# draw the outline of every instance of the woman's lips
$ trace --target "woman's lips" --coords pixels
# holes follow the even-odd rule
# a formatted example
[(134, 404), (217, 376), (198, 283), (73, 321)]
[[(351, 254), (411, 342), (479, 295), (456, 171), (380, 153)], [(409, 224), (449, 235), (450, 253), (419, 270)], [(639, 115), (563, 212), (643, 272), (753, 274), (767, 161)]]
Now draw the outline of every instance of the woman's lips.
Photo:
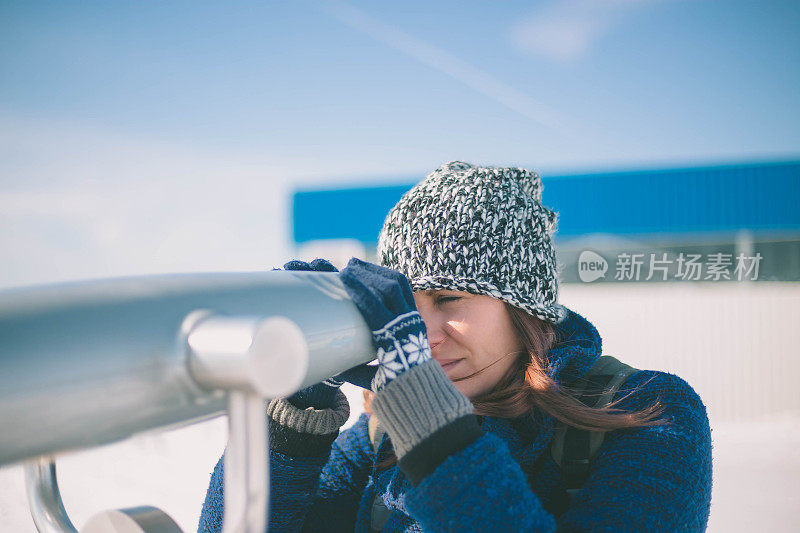
[(447, 371), (453, 368), (460, 363), (464, 359), (450, 359), (446, 360), (436, 360), (441, 366), (444, 371)]

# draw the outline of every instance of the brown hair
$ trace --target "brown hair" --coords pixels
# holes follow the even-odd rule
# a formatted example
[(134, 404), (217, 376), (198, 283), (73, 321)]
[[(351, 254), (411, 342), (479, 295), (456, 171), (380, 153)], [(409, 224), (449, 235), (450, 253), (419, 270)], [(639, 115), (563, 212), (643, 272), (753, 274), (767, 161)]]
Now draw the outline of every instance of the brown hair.
[[(658, 418), (665, 410), (658, 401), (640, 410), (629, 413), (615, 407), (637, 389), (629, 391), (619, 399), (602, 408), (595, 408), (584, 405), (576, 397), (576, 389), (556, 383), (546, 372), (548, 366), (547, 355), (556, 340), (555, 330), (550, 323), (539, 319), (507, 303), (506, 308), (523, 349), (509, 370), (491, 391), (472, 399), (475, 414), (506, 418), (513, 418), (523, 415), (536, 407), (569, 426), (592, 431), (609, 431), (617, 429), (659, 425), (667, 424), (667, 420)], [(372, 415), (371, 404), (374, 393), (364, 390), (364, 410)], [(393, 454), (378, 463), (378, 468), (388, 468), (397, 462)], [(485, 367), (454, 382), (468, 379), (482, 372), (489, 367)]]

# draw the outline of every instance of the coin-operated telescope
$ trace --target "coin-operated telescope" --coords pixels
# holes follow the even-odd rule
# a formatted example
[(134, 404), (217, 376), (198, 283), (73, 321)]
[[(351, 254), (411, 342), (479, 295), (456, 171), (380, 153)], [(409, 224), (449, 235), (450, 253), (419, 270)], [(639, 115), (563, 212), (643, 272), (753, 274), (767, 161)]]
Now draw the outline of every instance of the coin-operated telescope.
[[(370, 332), (335, 273), (273, 271), (256, 273), (170, 275), (87, 282), (0, 291), (0, 465), (25, 461), (28, 499), (36, 527), (42, 532), (76, 531), (62, 503), (56, 477), (54, 454), (110, 443), (141, 432), (193, 423), (226, 413), (229, 417), (229, 440), (225, 457), (225, 512), (223, 529), (227, 532), (264, 532), (268, 505), (268, 439), (265, 406), (269, 399), (282, 397), (374, 358)], [(82, 531), (148, 532), (181, 530), (168, 515), (153, 506), (100, 512), (87, 522)]]

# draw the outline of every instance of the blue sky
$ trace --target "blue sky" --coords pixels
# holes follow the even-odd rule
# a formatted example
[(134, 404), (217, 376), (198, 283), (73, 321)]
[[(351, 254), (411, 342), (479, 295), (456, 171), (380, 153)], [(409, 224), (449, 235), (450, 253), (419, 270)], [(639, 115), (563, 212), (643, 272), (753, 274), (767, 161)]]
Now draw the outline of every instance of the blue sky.
[(410, 181), (452, 158), (490, 164), (518, 164), (549, 172), (794, 158), (800, 154), (800, 110), (796, 96), (800, 73), (800, 3), (681, 0), (582, 0), (535, 2), (107, 2), (0, 2), (0, 248), (9, 259), (0, 268), (0, 286), (75, 278), (176, 270), (253, 269), (291, 254), (285, 202), (293, 188)]

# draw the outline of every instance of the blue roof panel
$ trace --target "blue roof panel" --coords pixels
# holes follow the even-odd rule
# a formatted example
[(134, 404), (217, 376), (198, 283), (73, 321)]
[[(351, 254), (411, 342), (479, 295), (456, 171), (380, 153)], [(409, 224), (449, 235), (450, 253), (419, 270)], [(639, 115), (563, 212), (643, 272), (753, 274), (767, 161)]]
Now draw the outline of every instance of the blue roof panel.
[[(729, 232), (745, 229), (753, 231), (770, 230), (800, 230), (800, 161), (600, 173), (544, 177), (543, 203), (559, 212), (558, 238), (597, 233), (620, 234), (651, 234)], [(387, 212), (414, 183), (407, 185), (295, 192), (293, 199), (293, 231), (296, 244), (319, 239), (354, 239), (374, 245)]]

